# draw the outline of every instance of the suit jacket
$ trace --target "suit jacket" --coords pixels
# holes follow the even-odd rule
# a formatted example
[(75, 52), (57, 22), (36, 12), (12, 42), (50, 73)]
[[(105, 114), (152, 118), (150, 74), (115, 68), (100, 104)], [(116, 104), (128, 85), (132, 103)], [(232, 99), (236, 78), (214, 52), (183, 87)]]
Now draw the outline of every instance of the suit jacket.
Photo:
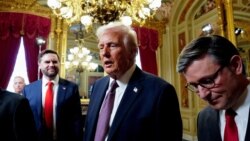
[(33, 117), (32, 112), (27, 99), (20, 95), (13, 93), (0, 89), (0, 136), (1, 140), (8, 141), (36, 141), (37, 139), (37, 134), (35, 126), (35, 122)]
[[(198, 128), (197, 126), (198, 140), (201, 141), (222, 141), (220, 130), (220, 126), (219, 125), (220, 121), (219, 110), (216, 110), (210, 107), (206, 107), (205, 109), (201, 111), (198, 115), (198, 124), (197, 122)], [(247, 131), (246, 132), (245, 141), (250, 141), (250, 120), (248, 119)], [(250, 119), (250, 116), (249, 117)]]
[[(129, 81), (123, 97), (118, 108), (111, 127), (110, 128), (108, 134), (108, 141), (182, 141), (182, 124), (177, 96), (174, 87), (165, 81), (157, 77), (147, 73), (143, 72), (137, 67)], [(97, 80), (93, 87), (91, 94), (90, 104), (89, 105), (85, 124), (84, 141), (93, 141), (94, 139), (97, 122), (98, 118), (98, 114), (107, 89), (109, 84), (109, 77), (107, 76), (98, 80)]]
[[(59, 78), (59, 84), (57, 97), (56, 116), (56, 129), (57, 141), (78, 141), (82, 140), (83, 128), (83, 124), (81, 112), (80, 98), (79, 93), (78, 87), (76, 84), (64, 79)], [(29, 101), (30, 105), (32, 109), (36, 124), (36, 127), (39, 134), (39, 139), (42, 141), (47, 141), (48, 139), (47, 140), (46, 130), (43, 118), (42, 95), (42, 80), (38, 80), (24, 87), (23, 94)]]

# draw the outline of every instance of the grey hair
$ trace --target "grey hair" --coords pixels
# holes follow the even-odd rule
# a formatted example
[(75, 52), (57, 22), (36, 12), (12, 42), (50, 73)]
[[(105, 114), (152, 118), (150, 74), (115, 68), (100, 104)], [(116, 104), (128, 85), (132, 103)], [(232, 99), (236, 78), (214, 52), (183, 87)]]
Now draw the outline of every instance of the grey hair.
[(106, 31), (110, 31), (118, 33), (122, 35), (124, 45), (131, 53), (135, 53), (131, 56), (133, 56), (133, 59), (135, 59), (136, 55), (138, 52), (138, 44), (137, 35), (133, 28), (124, 24), (121, 22), (115, 21), (117, 22), (110, 22), (109, 24), (101, 26), (97, 29), (96, 34), (98, 41)]

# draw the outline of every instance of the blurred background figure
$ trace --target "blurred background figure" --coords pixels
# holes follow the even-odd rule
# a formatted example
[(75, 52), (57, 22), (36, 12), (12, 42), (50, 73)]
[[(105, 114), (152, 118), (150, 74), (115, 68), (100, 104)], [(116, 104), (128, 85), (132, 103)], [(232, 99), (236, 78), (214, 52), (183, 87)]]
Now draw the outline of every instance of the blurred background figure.
[(24, 78), (21, 76), (15, 76), (13, 80), (13, 84), (14, 92), (20, 94), (22, 94), (22, 91), (24, 87), (26, 84)]
[(37, 141), (38, 137), (35, 126), (35, 122), (33, 117), (31, 108), (30, 108), (28, 100), (22, 96), (6, 90), (0, 88), (0, 121), (1, 125), (0, 128), (0, 132), (1, 140), (10, 141)]

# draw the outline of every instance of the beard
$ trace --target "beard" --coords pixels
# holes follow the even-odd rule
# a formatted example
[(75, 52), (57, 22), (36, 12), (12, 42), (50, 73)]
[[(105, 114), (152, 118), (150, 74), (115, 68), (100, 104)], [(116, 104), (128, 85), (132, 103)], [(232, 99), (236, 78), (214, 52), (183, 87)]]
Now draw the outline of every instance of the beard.
[(41, 70), (42, 74), (49, 78), (55, 78), (59, 72), (59, 69), (55, 68), (54, 67), (54, 71), (46, 70)]

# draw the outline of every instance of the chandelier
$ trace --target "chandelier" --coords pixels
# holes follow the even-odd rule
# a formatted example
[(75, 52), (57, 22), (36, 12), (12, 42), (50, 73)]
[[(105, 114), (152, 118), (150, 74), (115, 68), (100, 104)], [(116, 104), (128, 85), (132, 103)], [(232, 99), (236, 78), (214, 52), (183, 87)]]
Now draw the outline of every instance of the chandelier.
[(93, 23), (102, 24), (106, 24), (112, 21), (120, 20), (126, 24), (131, 25), (132, 21), (140, 24), (144, 24), (146, 20), (154, 15), (156, 10), (161, 6), (161, 0), (47, 0), (48, 6), (52, 9), (54, 14), (66, 20), (70, 24), (81, 21), (85, 28), (91, 27)]
[[(98, 64), (90, 61), (93, 61), (93, 56), (91, 54), (90, 50), (85, 47), (84, 46), (84, 38), (82, 36), (82, 32), (78, 32), (77, 34), (76, 32), (76, 42), (77, 46), (70, 48), (68, 53), (67, 60), (65, 63), (65, 67), (66, 69), (70, 69), (75, 68), (76, 70), (76, 72), (80, 73), (84, 71), (84, 70), (91, 71), (95, 71), (98, 66)], [(78, 36), (81, 35), (80, 37)]]

